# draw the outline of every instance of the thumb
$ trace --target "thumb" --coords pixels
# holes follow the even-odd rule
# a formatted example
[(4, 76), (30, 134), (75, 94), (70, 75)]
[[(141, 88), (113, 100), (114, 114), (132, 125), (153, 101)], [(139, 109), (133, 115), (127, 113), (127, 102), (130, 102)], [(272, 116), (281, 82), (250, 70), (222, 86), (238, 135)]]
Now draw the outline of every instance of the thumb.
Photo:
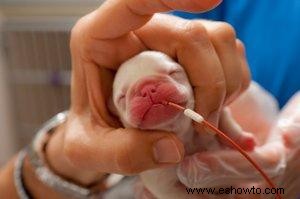
[(180, 162), (183, 158), (184, 152), (184, 147), (180, 140), (172, 133), (157, 131), (144, 131), (136, 129), (108, 129), (100, 127), (93, 131), (84, 132), (80, 131), (69, 133), (68, 132), (65, 138), (64, 151), (69, 160), (75, 165), (80, 168), (88, 170), (93, 170), (97, 172), (117, 173), (126, 174), (135, 174), (149, 169), (153, 169), (158, 167), (170, 165)]

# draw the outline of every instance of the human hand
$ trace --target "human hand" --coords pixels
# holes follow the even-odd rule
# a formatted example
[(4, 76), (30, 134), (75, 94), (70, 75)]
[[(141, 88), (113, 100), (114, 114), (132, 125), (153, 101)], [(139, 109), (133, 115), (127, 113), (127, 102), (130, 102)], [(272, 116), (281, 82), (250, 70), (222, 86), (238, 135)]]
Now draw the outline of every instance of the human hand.
[(196, 110), (212, 121), (216, 121), (221, 107), (233, 99), (249, 85), (249, 74), (241, 42), (237, 41), (233, 29), (225, 23), (190, 21), (171, 16), (153, 13), (173, 10), (202, 11), (211, 8), (217, 4), (219, 0), (158, 1), (116, 0), (108, 0), (100, 8), (79, 20), (72, 31), (71, 38), (72, 70), (71, 95), (71, 106), (69, 115), (66, 123), (58, 128), (47, 147), (47, 156), (50, 166), (59, 174), (82, 184), (87, 185), (100, 179), (103, 173), (135, 174), (145, 170), (175, 164), (182, 160), (184, 152), (183, 145), (175, 135), (169, 132), (154, 131), (150, 133), (135, 129), (122, 129), (106, 108), (111, 91), (111, 86), (114, 72), (122, 62), (142, 51), (149, 49), (163, 52), (175, 59), (184, 66), (194, 87), (196, 102)]
[[(277, 185), (281, 192), (283, 198), (288, 199), (294, 199), (299, 197), (300, 177), (300, 170), (299, 172), (300, 165), (300, 161), (299, 157), (300, 153), (300, 92), (295, 94), (291, 98), (283, 108), (278, 117), (278, 119), (273, 129), (275, 135), (282, 136), (285, 147), (286, 147), (284, 151), (286, 158), (286, 167), (282, 175), (277, 178)], [(262, 186), (266, 187), (266, 184), (262, 184)], [(270, 194), (268, 198), (273, 198)]]
[(280, 186), (283, 187), (285, 192), (284, 197), (288, 199), (293, 199), (298, 197), (300, 192), (299, 190), (300, 184), (300, 170), (299, 172), (300, 164), (300, 158), (299, 160), (300, 152), (300, 91), (291, 98), (287, 104), (283, 109), (282, 113), (280, 115), (276, 129), (279, 133), (283, 135), (284, 142), (286, 147), (287, 157), (287, 167), (280, 181)]
[[(229, 106), (229, 107), (235, 120), (240, 124), (243, 129), (254, 134), (258, 139), (260, 147), (258, 147), (250, 154), (254, 160), (256, 160), (265, 172), (272, 177), (279, 176), (283, 173), (285, 166), (285, 148), (282, 140), (281, 133), (276, 130), (277, 126), (278, 111), (277, 104), (274, 98), (259, 86), (255, 83), (251, 83), (250, 88)], [(262, 177), (257, 173), (249, 162), (238, 152), (234, 150), (229, 150), (223, 147), (221, 150), (208, 152), (201, 152), (185, 158), (183, 162), (179, 164), (178, 175), (182, 182), (189, 187), (225, 187), (237, 184), (241, 186), (242, 184), (262, 181)]]

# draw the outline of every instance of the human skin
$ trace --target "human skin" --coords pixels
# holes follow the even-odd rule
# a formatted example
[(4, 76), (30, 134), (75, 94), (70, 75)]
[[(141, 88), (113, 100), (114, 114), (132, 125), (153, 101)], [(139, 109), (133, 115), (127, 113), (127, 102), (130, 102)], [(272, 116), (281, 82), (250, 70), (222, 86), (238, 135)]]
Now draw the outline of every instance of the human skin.
[[(62, 170), (60, 167), (69, 163), (80, 170), (82, 175), (86, 169), (89, 175), (90, 179), (77, 179), (73, 172), (67, 175), (77, 181), (87, 184), (91, 182), (99, 172), (134, 174), (146, 170), (179, 162), (182, 158), (184, 153), (183, 145), (173, 133), (158, 131), (146, 134), (139, 130), (133, 129), (113, 128), (118, 125), (108, 112), (106, 107), (113, 77), (111, 70), (117, 69), (119, 65), (133, 55), (148, 48), (161, 51), (178, 60), (186, 69), (191, 83), (194, 88), (196, 110), (209, 120), (216, 123), (218, 118), (218, 112), (222, 106), (234, 98), (248, 86), (249, 80), (249, 75), (242, 45), (235, 37), (233, 29), (228, 24), (208, 22), (189, 21), (166, 15), (156, 15), (149, 22), (149, 15), (145, 26), (145, 16), (134, 15), (135, 22), (140, 24), (134, 24), (135, 31), (127, 33), (129, 24), (118, 23), (118, 19), (124, 21), (124, 16), (104, 16), (102, 10), (109, 10), (108, 15), (115, 14), (110, 4), (105, 4), (97, 11), (80, 20), (72, 31), (71, 48), (73, 63), (72, 88), (72, 103), (64, 135), (64, 143), (58, 144), (63, 147), (63, 151), (54, 152), (59, 147), (49, 145), (49, 161), (55, 170)], [(164, 151), (156, 158), (153, 153), (155, 146), (161, 139), (167, 148), (165, 151), (175, 151), (164, 160), (159, 160), (161, 155), (165, 157)], [(64, 154), (67, 160), (61, 166), (55, 159), (57, 154)], [(106, 32), (110, 30), (111, 23), (115, 25), (110, 34)], [(131, 11), (126, 10), (129, 18), (133, 17)], [(91, 34), (91, 38), (81, 41), (87, 37), (88, 33)], [(139, 6), (138, 1), (131, 5)], [(136, 157), (133, 161), (128, 155)], [(115, 27), (117, 23), (123, 27)], [(71, 170), (67, 167), (66, 173)], [(170, 45), (171, 41), (177, 41)], [(147, 13), (151, 11), (140, 11)], [(116, 21), (111, 21), (112, 17)], [(119, 33), (114, 33), (118, 29)], [(106, 17), (110, 19), (105, 21)]]
[[(160, 1), (120, 0), (109, 0), (96, 10), (80, 19), (72, 30), (70, 44), (72, 59), (71, 103), (68, 117), (66, 122), (57, 128), (47, 147), (46, 154), (49, 166), (58, 174), (70, 180), (83, 185), (89, 185), (101, 179), (105, 173), (135, 174), (150, 169), (173, 165), (181, 161), (184, 155), (183, 145), (178, 138), (169, 132), (161, 131), (153, 131), (153, 133), (146, 133), (142, 130), (122, 128), (115, 118), (111, 116), (106, 105), (111, 92), (111, 86), (114, 72), (122, 62), (142, 51), (149, 49), (160, 51), (177, 60), (186, 70), (195, 95), (195, 109), (211, 122), (217, 124), (220, 109), (239, 95), (249, 84), (249, 73), (242, 43), (236, 39), (235, 32), (231, 26), (223, 22), (191, 21), (171, 16), (153, 13), (175, 10), (194, 11), (204, 11), (217, 5), (220, 0), (178, 0), (174, 1), (164, 0)], [(35, 198), (59, 198), (59, 195), (38, 182), (32, 172), (32, 168), (27, 161), (24, 171), (26, 185)], [(16, 198), (12, 177), (13, 160), (0, 172), (0, 198)]]

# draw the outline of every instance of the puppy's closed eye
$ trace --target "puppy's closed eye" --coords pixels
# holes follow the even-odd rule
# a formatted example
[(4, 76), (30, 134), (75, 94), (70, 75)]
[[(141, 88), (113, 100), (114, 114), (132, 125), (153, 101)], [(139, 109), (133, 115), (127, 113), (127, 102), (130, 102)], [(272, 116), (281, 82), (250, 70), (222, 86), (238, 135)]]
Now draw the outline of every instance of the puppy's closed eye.
[(122, 94), (117, 98), (117, 102), (120, 102), (125, 99), (126, 95), (124, 92), (123, 94)]
[(183, 70), (179, 69), (176, 69), (169, 71), (168, 75), (173, 78), (177, 79), (182, 77)]
[(181, 71), (178, 70), (172, 70), (167, 74), (171, 76)]

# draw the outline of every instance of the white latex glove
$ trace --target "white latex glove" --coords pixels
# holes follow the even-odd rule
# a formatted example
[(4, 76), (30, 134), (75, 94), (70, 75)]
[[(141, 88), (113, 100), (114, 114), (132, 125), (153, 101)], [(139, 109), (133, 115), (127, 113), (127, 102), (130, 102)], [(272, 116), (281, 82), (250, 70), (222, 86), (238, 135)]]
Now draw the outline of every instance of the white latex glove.
[(279, 132), (283, 134), (283, 136), (287, 150), (287, 167), (280, 184), (281, 187), (284, 187), (285, 191), (284, 198), (289, 199), (294, 199), (300, 197), (300, 142), (300, 91), (294, 95), (285, 107), (279, 117), (278, 124), (274, 130)]
[[(278, 120), (276, 124), (272, 130), (275, 134), (282, 135), (286, 149), (286, 155), (287, 165), (284, 173), (279, 179), (278, 187), (284, 188), (284, 194), (282, 195), (284, 199), (291, 199), (300, 198), (300, 137), (300, 91), (292, 97), (282, 110), (279, 116)], [(268, 197), (268, 199), (272, 199), (272, 197)]]
[[(273, 97), (256, 84), (253, 84), (248, 91), (233, 103), (230, 107), (233, 115), (245, 131), (251, 131), (256, 130), (253, 134), (257, 135), (262, 145), (258, 147), (251, 153), (251, 157), (256, 160), (266, 173), (271, 177), (276, 177), (282, 174), (286, 165), (285, 156), (285, 148), (280, 135), (277, 131), (270, 131), (271, 127), (274, 123), (278, 112), (277, 105)], [(198, 188), (203, 187), (227, 187), (231, 185), (240, 185), (244, 183), (250, 183), (262, 181), (262, 177), (260, 175), (246, 159), (238, 152), (234, 150), (223, 149), (216, 151), (201, 152), (190, 156), (187, 156), (179, 166), (177, 172), (180, 181), (188, 187)]]

